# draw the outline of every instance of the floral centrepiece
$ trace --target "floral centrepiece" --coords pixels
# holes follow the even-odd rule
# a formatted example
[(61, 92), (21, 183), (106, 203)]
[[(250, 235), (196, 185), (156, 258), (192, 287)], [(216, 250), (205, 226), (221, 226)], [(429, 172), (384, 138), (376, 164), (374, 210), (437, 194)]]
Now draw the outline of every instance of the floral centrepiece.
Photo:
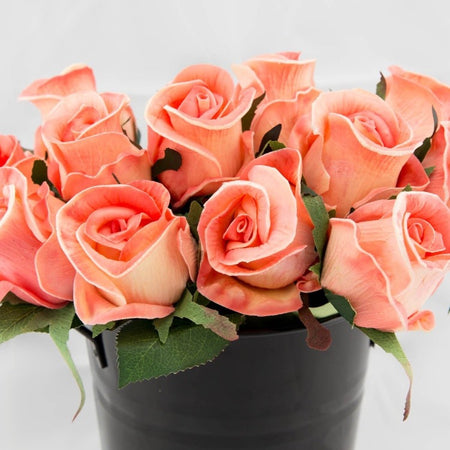
[[(34, 150), (22, 149), (16, 136), (0, 136), (1, 219), (0, 224), (0, 342), (29, 331), (47, 331), (59, 346), (81, 386), (67, 348), (68, 331), (73, 328), (89, 334), (93, 340), (105, 330), (116, 330), (121, 385), (183, 370), (213, 359), (248, 326), (262, 317), (303, 323), (311, 335), (325, 332), (319, 323), (339, 314), (400, 360), (410, 377), (409, 364), (394, 334), (398, 331), (433, 329), (434, 315), (424, 306), (450, 269), (450, 138), (450, 87), (432, 78), (393, 67), (391, 76), (382, 77), (374, 94), (360, 89), (323, 92), (314, 85), (315, 61), (302, 61), (299, 54), (290, 52), (260, 56), (233, 67), (238, 82), (223, 68), (207, 65), (188, 66), (149, 100), (144, 114), (148, 130), (148, 142), (140, 144), (135, 115), (125, 94), (98, 92), (92, 68), (75, 64), (52, 78), (37, 80), (23, 91), (20, 98), (33, 102), (41, 112), (42, 123), (35, 133)], [(333, 336), (307, 341), (319, 350), (326, 350)], [(143, 338), (149, 347), (132, 345)], [(186, 337), (195, 329), (195, 343)], [(180, 351), (189, 357), (176, 359)]]

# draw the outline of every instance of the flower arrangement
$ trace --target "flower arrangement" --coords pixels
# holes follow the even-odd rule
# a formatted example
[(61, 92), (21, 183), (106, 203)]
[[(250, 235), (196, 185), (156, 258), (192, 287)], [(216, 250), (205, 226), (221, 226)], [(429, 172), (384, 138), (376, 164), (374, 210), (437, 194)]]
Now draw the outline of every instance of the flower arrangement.
[(301, 61), (297, 52), (264, 55), (233, 67), (237, 82), (224, 69), (206, 64), (187, 67), (149, 100), (145, 112), (148, 140), (142, 149), (135, 117), (126, 94), (98, 93), (92, 69), (81, 65), (71, 66), (58, 76), (33, 82), (20, 96), (38, 107), (43, 121), (36, 131), (34, 151), (22, 149), (16, 136), (0, 136), (1, 219), (0, 224), (0, 343), (28, 331), (49, 332), (72, 371), (85, 398), (80, 379), (66, 346), (70, 328), (78, 329), (94, 340), (106, 330), (116, 330), (120, 385), (177, 372), (212, 360), (245, 330), (256, 327), (273, 328), (303, 324), (308, 330), (308, 346), (326, 351), (332, 338), (320, 322), (339, 314), (398, 359), (411, 379), (411, 368), (395, 336), (396, 331), (433, 329), (433, 313), (422, 308), (450, 268), (450, 87), (431, 78), (393, 67), (388, 78), (382, 75), (375, 94), (359, 89), (323, 92), (313, 86), (314, 61)]

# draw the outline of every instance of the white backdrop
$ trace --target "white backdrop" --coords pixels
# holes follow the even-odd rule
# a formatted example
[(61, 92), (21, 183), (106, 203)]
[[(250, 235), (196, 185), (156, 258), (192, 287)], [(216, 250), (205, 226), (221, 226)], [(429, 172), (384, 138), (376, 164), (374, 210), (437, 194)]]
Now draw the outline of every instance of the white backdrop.
[[(219, 1), (205, 0), (123, 1), (64, 0), (14, 1), (0, 0), (0, 133), (17, 135), (25, 147), (31, 147), (33, 132), (39, 122), (39, 115), (32, 105), (15, 101), (20, 91), (34, 79), (53, 75), (74, 62), (85, 62), (95, 69), (99, 90), (109, 90), (149, 96), (169, 80), (185, 65), (206, 62), (229, 68), (230, 64), (262, 53), (301, 49), (305, 58), (317, 58), (316, 81), (320, 88), (361, 87), (373, 90), (381, 71), (392, 64), (431, 75), (450, 84), (449, 44), (450, 10), (447, 1), (381, 0), (370, 2), (351, 0), (300, 1), (236, 0)], [(380, 350), (372, 350), (356, 450), (405, 448), (438, 450), (448, 448), (450, 440), (450, 320), (447, 314), (450, 303), (450, 282), (448, 277), (428, 305), (436, 314), (436, 329), (430, 333), (411, 333), (399, 336), (415, 370), (412, 412), (406, 424), (400, 420), (408, 382), (396, 362)], [(87, 405), (74, 424), (70, 421), (77, 405), (77, 388), (47, 335), (26, 335), (0, 346), (0, 449), (5, 450), (99, 449), (95, 413), (84, 341), (74, 333), (69, 342), (87, 387)], [(136, 104), (135, 115), (142, 117), (143, 102)]]

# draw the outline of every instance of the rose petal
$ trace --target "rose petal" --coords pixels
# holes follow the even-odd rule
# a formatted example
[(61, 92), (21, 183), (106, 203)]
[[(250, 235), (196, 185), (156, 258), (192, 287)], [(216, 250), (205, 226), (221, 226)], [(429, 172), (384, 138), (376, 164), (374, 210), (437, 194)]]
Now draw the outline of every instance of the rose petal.
[(189, 82), (193, 80), (198, 80), (205, 84), (210, 91), (220, 94), (224, 98), (228, 100), (233, 97), (234, 87), (234, 83), (230, 74), (225, 70), (216, 66), (205, 64), (199, 64), (197, 65), (192, 65), (185, 68), (179, 72), (172, 82), (171, 87), (175, 83), (180, 83)]
[(402, 215), (398, 214), (391, 216), (392, 206), (392, 201), (386, 200), (381, 200), (365, 204), (347, 217), (358, 223), (358, 245), (366, 252), (372, 255), (376, 255), (376, 262), (380, 269), (386, 274), (402, 273), (403, 277), (390, 277), (390, 293), (394, 297), (409, 287), (414, 277), (410, 264), (407, 251), (404, 246), (404, 241)]
[(201, 263), (199, 274), (197, 280), (197, 287), (200, 293), (214, 302), (232, 310), (243, 314), (259, 316), (266, 316), (286, 313), (296, 311), (301, 308), (302, 304), (299, 291), (293, 283), (281, 289), (265, 289), (253, 287), (235, 278), (220, 274), (212, 269), (205, 257)]
[(392, 106), (393, 109), (410, 125), (416, 139), (420, 142), (431, 135), (434, 127), (434, 123), (432, 113), (432, 105), (436, 111), (439, 118), (444, 119), (440, 103), (434, 94), (426, 88), (419, 85), (414, 82), (394, 73), (392, 76), (386, 78), (386, 103)]
[[(411, 259), (421, 265), (426, 266), (426, 262), (427, 258), (423, 258), (418, 252), (414, 240), (409, 236), (408, 229), (408, 221), (412, 220), (416, 217), (426, 221), (436, 230), (439, 230), (446, 250), (450, 248), (450, 211), (437, 196), (424, 192), (401, 192), (398, 196), (394, 206), (393, 215), (400, 218), (404, 218), (402, 223), (405, 245)], [(449, 254), (448, 250), (439, 253)]]
[(24, 159), (26, 156), (18, 141), (16, 137), (9, 135), (0, 135), (0, 166), (11, 166)]
[(125, 304), (118, 306), (108, 301), (105, 297), (104, 293), (91, 284), (86, 282), (78, 273), (75, 278), (74, 287), (74, 303), (77, 314), (84, 323), (93, 325), (107, 323), (112, 321), (136, 318), (150, 319), (166, 317), (175, 309), (171, 306), (156, 305), (143, 303), (135, 303)]
[(143, 152), (134, 155), (135, 149), (129, 148), (134, 154), (128, 154), (125, 152), (121, 155), (113, 162), (102, 166), (96, 174), (92, 175), (76, 172), (71, 172), (64, 175), (64, 185), (62, 189), (62, 194), (65, 199), (70, 199), (77, 193), (90, 187), (99, 185), (116, 184), (118, 179), (121, 183), (131, 183), (137, 180), (148, 180), (150, 177), (150, 169), (147, 155)]
[(288, 146), (296, 148), (304, 155), (306, 151), (308, 134), (311, 129), (311, 109), (313, 101), (318, 97), (321, 91), (311, 88), (305, 91), (298, 92), (294, 99), (282, 100), (277, 100), (268, 103), (258, 109), (252, 122), (251, 128), (255, 133), (255, 144), (258, 149), (264, 135), (275, 126), (281, 124), (281, 132), (278, 140)]
[(36, 269), (40, 286), (49, 294), (59, 298), (72, 301), (73, 297), (73, 282), (75, 275), (75, 271), (60, 247), (55, 232), (42, 246), (37, 252), (35, 262)]
[(406, 329), (407, 325), (403, 309), (394, 299), (391, 294), (391, 289), (389, 280), (373, 256), (360, 247), (358, 243), (356, 224), (350, 219), (330, 219), (331, 232), (325, 256), (321, 280), (322, 286), (337, 294), (347, 297), (356, 313), (354, 323), (358, 326), (389, 331), (400, 329)]
[(408, 330), (418, 330), (429, 331), (433, 329), (435, 324), (435, 321), (433, 312), (426, 310), (422, 311), (419, 311), (415, 313), (408, 318)]
[(426, 187), (426, 191), (437, 194), (450, 208), (450, 122), (443, 122), (432, 139), (431, 147), (423, 161), (423, 166), (427, 168), (434, 167), (433, 171), (430, 176), (430, 184)]
[[(194, 153), (192, 156), (192, 163), (196, 162), (197, 166), (195, 171), (185, 171), (186, 177), (177, 177), (177, 171), (166, 171), (160, 176), (160, 180), (166, 185), (171, 186), (176, 186), (172, 190), (173, 197), (176, 199), (178, 190), (176, 187), (182, 185), (184, 187), (180, 191), (185, 190), (183, 195), (178, 200), (173, 203), (174, 208), (180, 207), (190, 198), (197, 196), (209, 195), (215, 192), (225, 182), (236, 179), (236, 177), (213, 176), (211, 166), (203, 170), (197, 165), (201, 160)], [(253, 132), (247, 131), (241, 135), (241, 153), (243, 156), (242, 166), (244, 167), (255, 158), (253, 144)], [(190, 178), (193, 173), (200, 173), (204, 178), (199, 184), (195, 184), (195, 181)], [(216, 172), (221, 172), (219, 164)], [(186, 187), (182, 183), (187, 179)], [(190, 182), (192, 185), (188, 187)], [(186, 163), (186, 158), (183, 162)], [(191, 160), (189, 156), (187, 157)]]
[(275, 99), (292, 99), (298, 91), (309, 89), (314, 85), (313, 74), (314, 76), (315, 60), (298, 61), (300, 53), (296, 52), (287, 52), (285, 53), (264, 55), (251, 59), (243, 64), (251, 68), (257, 81), (250, 82), (250, 74), (238, 65), (233, 67), (233, 69), (240, 80), (247, 86), (260, 84), (264, 87), (266, 95), (264, 101), (270, 102)]
[(87, 91), (96, 91), (96, 85), (92, 69), (86, 66), (80, 65), (74, 65), (67, 68), (59, 75), (51, 78), (41, 79), (35, 81), (22, 91), (19, 97), (20, 100), (26, 100), (30, 101), (37, 106), (44, 118), (59, 101), (66, 96), (76, 92)]
[[(58, 308), (67, 302), (63, 298), (58, 298), (43, 290), (41, 286), (36, 272), (35, 261), (36, 254), (49, 235), (43, 233), (43, 228), (35, 219), (29, 204), (27, 192), (27, 180), (17, 169), (4, 167), (0, 171), (0, 183), (3, 187), (3, 193), (0, 199), (0, 270), (3, 294), (7, 293), (6, 289), (10, 290), (24, 300), (34, 304), (51, 308)], [(16, 250), (20, 248), (20, 253)]]
[[(345, 117), (333, 113), (328, 119), (327, 129), (322, 148), (322, 155), (317, 154), (321, 144), (312, 145), (304, 159), (304, 176), (309, 187), (323, 196), (324, 202), (333, 205), (337, 205), (336, 214), (340, 217), (346, 214), (352, 205), (362, 199), (372, 190), (380, 187), (395, 186), (399, 173), (413, 151), (413, 147), (410, 143), (388, 149), (364, 140), (356, 134), (350, 121)], [(314, 164), (318, 159), (322, 160), (325, 169), (329, 177), (329, 185), (327, 191), (323, 192), (321, 188), (325, 187), (323, 180), (314, 176)]]

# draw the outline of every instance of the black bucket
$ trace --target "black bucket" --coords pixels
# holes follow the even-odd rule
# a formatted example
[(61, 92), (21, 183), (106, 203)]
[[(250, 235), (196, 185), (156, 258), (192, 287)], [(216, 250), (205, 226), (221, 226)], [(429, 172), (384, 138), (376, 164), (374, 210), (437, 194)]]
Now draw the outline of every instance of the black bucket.
[(325, 352), (310, 350), (305, 343), (306, 331), (302, 329), (283, 332), (246, 334), (232, 344), (213, 362), (178, 374), (129, 385), (121, 390), (117, 389), (117, 374), (113, 332), (102, 333), (108, 366), (102, 369), (91, 349), (90, 355), (99, 427), (103, 450), (238, 450), (242, 449), (269, 450), (352, 450), (354, 444), (369, 352), (369, 340), (341, 318), (335, 318), (325, 323), (332, 333), (333, 345)]

